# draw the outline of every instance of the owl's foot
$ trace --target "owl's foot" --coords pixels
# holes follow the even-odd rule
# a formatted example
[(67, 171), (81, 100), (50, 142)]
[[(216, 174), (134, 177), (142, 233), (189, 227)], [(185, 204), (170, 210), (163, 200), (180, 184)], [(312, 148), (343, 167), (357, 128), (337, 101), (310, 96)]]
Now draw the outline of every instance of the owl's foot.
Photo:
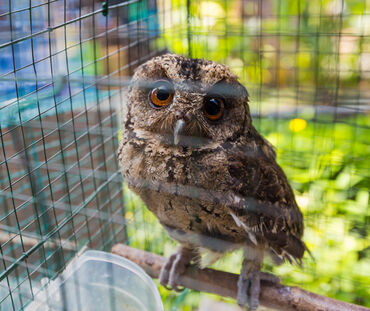
[(243, 267), (238, 281), (238, 287), (237, 302), (239, 306), (243, 307), (248, 304), (249, 306), (249, 310), (257, 310), (259, 303), (260, 288), (260, 284), (261, 280), (279, 284), (281, 279), (271, 274), (262, 272), (253, 268), (253, 264), (243, 263)]
[(178, 286), (178, 280), (180, 275), (185, 272), (186, 268), (189, 264), (192, 258), (193, 252), (189, 249), (184, 247), (180, 247), (180, 249), (176, 252), (171, 255), (166, 262), (162, 267), (159, 278), (159, 283), (169, 290), (181, 291), (184, 289)]

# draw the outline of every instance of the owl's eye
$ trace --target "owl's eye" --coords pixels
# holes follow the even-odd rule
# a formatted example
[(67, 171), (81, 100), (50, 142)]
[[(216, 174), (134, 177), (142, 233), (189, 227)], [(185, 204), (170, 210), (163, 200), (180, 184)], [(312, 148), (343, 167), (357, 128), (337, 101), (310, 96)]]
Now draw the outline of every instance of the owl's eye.
[(155, 88), (150, 91), (149, 94), (149, 101), (152, 107), (155, 108), (161, 108), (166, 106), (171, 103), (174, 93), (173, 87), (171, 83), (165, 80), (160, 80), (155, 83)]
[(212, 121), (216, 121), (220, 119), (223, 115), (224, 111), (224, 103), (223, 99), (219, 98), (207, 98), (205, 102), (204, 101), (203, 111), (205, 115), (208, 119)]

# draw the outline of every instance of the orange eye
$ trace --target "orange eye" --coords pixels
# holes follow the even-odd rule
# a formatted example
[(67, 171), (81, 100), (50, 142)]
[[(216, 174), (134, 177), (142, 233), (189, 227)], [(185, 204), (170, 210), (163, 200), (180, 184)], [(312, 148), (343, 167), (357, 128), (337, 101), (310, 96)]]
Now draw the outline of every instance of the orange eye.
[(212, 121), (216, 121), (220, 119), (223, 115), (224, 111), (224, 102), (222, 99), (218, 98), (207, 98), (205, 102), (203, 107), (203, 111), (205, 115), (208, 119)]
[(166, 106), (171, 103), (172, 99), (173, 99), (174, 91), (171, 83), (165, 80), (161, 80), (156, 83), (156, 87), (152, 90), (150, 91), (149, 96), (149, 101), (153, 108), (161, 108)]

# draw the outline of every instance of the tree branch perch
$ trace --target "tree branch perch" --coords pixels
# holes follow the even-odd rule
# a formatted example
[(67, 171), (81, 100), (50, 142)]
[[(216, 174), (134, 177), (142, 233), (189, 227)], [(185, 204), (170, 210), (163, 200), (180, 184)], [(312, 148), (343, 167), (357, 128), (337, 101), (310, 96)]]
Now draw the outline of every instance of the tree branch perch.
[[(369, 308), (347, 303), (306, 291), (298, 287), (291, 287), (282, 285), (272, 284), (262, 281), (261, 285), (260, 304), (277, 310), (292, 311), (369, 311)], [(205, 292), (211, 293), (236, 299), (238, 275), (211, 269), (200, 269), (195, 266), (190, 266), (180, 278), (179, 285), (195, 290)], [(166, 260), (164, 257), (154, 254), (133, 248), (123, 244), (116, 244), (112, 249), (112, 253), (122, 256), (134, 262), (140, 266), (153, 278), (158, 278), (162, 266)]]

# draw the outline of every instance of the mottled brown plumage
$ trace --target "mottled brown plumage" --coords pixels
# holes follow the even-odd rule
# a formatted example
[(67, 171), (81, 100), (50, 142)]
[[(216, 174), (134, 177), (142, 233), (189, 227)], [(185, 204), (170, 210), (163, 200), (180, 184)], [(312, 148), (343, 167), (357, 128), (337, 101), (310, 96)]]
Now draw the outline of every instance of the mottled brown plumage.
[[(226, 252), (244, 248), (244, 258), (239, 284), (238, 303), (242, 305), (248, 303), (251, 309), (256, 309), (258, 305), (260, 274), (264, 254), (267, 250), (278, 262), (283, 260), (300, 262), (306, 248), (301, 239), (303, 232), (303, 219), (285, 175), (275, 160), (275, 153), (272, 147), (253, 127), (248, 104), (248, 93), (228, 67), (208, 60), (189, 59), (176, 55), (167, 54), (150, 60), (136, 70), (128, 95), (127, 108), (124, 115), (123, 134), (119, 150), (119, 159), (124, 177), (130, 186), (142, 199), (150, 210), (155, 214), (170, 236), (182, 244), (180, 250), (171, 257), (162, 271), (160, 282), (176, 289), (176, 279), (190, 260), (207, 250), (214, 255), (206, 257), (205, 264), (209, 264)], [(223, 116), (217, 121), (208, 118), (216, 118), (221, 111)], [(168, 104), (161, 106), (167, 100)]]

